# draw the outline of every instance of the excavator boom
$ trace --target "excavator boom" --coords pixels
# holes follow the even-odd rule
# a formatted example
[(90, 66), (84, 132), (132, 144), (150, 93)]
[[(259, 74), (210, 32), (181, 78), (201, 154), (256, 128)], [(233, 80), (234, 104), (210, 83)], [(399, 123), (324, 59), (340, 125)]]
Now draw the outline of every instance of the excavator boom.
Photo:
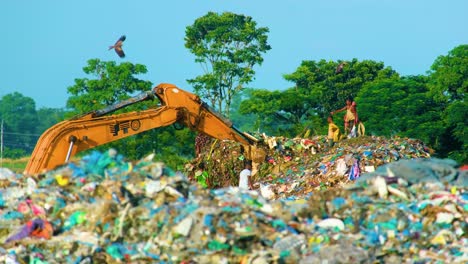
[[(214, 138), (225, 140), (234, 140), (246, 146), (254, 145), (256, 139), (249, 135), (241, 132), (233, 126), (231, 122), (215, 112), (196, 95), (180, 89), (172, 84), (163, 83), (155, 87), (151, 92), (147, 92), (105, 108), (69, 120), (63, 121), (51, 127), (42, 134), (37, 143), (25, 170), (25, 174), (34, 175), (54, 168), (66, 162), (73, 156), (79, 152), (146, 131), (152, 129), (179, 123), (195, 131), (202, 132)], [(150, 100), (159, 99), (161, 105), (147, 110), (111, 115), (107, 115), (117, 110), (142, 101)]]

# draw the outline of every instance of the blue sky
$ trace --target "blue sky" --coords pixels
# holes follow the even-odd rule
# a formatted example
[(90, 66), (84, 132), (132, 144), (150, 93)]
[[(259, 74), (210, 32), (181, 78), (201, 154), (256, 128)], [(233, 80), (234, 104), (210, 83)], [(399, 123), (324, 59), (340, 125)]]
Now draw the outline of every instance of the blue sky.
[[(284, 80), (282, 75), (294, 72), (303, 60), (349, 60), (354, 58), (381, 61), (403, 75), (426, 74), (437, 56), (444, 55), (457, 46), (468, 43), (468, 0), (335, 0), (291, 0), (287, 1), (265, 0), (174, 0), (170, 1), (142, 0), (136, 1), (82, 0), (78, 1), (44, 0), (40, 1), (0, 1), (0, 47), (2, 54), (0, 61), (0, 97), (16, 91), (35, 100), (37, 108), (44, 107), (60, 108), (65, 106), (68, 97), (67, 88), (74, 84), (74, 79), (86, 77), (82, 70), (89, 59), (96, 58), (103, 60), (127, 61), (146, 65), (149, 73), (138, 77), (150, 81), (155, 85), (164, 82), (173, 83), (183, 89), (191, 90), (186, 80), (202, 73), (200, 66), (194, 62), (194, 57), (184, 46), (185, 28), (209, 11), (220, 12), (228, 11), (250, 16), (262, 27), (269, 27), (269, 42), (272, 48), (264, 57), (264, 63), (256, 68), (256, 78), (249, 87), (280, 90), (294, 85)], [(123, 46), (128, 57), (122, 60), (106, 48), (124, 34), (128, 37)]]

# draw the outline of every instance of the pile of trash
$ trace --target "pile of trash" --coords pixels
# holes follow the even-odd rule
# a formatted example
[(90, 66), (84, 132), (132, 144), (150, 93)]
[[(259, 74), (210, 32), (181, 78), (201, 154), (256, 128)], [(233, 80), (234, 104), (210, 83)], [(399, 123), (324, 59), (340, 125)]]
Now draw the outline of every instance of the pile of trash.
[[(112, 149), (104, 153), (93, 152), (79, 160), (34, 178), (14, 173), (6, 169), (0, 169), (0, 261), (7, 263), (238, 263), (246, 264), (283, 263), (466, 263), (468, 259), (468, 196), (467, 171), (453, 161), (418, 157), (427, 153), (416, 142), (401, 140), (383, 140), (358, 147), (351, 145), (337, 145), (330, 149), (318, 141), (312, 143), (293, 140), (291, 145), (286, 141), (279, 141), (284, 148), (274, 147), (268, 153), (271, 169), (262, 176), (273, 186), (283, 178), (283, 184), (289, 188), (297, 182), (304, 181), (284, 191), (294, 195), (282, 197), (279, 192), (268, 198), (259, 190), (244, 191), (232, 186), (223, 188), (210, 189), (190, 180), (184, 173), (171, 170), (161, 162), (155, 162), (152, 155), (136, 162), (128, 161)], [(359, 167), (383, 165), (368, 173), (362, 171), (358, 177), (346, 183), (328, 184), (334, 188), (315, 187), (307, 177), (334, 177), (340, 158), (348, 165), (352, 159), (359, 160)], [(276, 166), (286, 166), (282, 176), (273, 176)], [(306, 157), (315, 151), (319, 154), (308, 167)], [(221, 149), (215, 150), (233, 154), (234, 149)], [(306, 191), (306, 182), (312, 186), (310, 192)], [(349, 171), (338, 177), (349, 178)], [(234, 153), (233, 159), (239, 160), (240, 154)], [(286, 165), (291, 159), (295, 161), (293, 166)]]
[[(262, 134), (262, 143), (257, 146), (266, 154), (264, 160), (257, 161), (258, 167), (253, 178), (258, 189), (270, 194), (268, 197), (272, 199), (295, 197), (300, 198), (317, 189), (341, 188), (345, 184), (352, 182), (365, 172), (372, 172), (381, 165), (400, 160), (431, 157), (432, 150), (419, 140), (415, 139), (395, 137), (390, 138), (371, 136), (365, 136), (343, 140), (330, 147), (325, 136), (316, 136), (309, 138), (296, 138), (272, 137)], [(200, 157), (187, 165), (185, 173), (191, 179), (209, 188), (220, 188), (238, 185), (238, 177), (243, 168), (243, 163), (246, 158), (246, 154), (238, 142), (213, 140), (202, 145)]]

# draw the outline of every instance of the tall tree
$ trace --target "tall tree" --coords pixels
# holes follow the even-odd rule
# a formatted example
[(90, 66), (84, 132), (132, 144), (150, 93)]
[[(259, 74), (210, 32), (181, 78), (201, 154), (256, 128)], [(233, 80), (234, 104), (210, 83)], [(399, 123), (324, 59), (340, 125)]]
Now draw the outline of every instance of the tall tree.
[(195, 20), (194, 24), (186, 28), (185, 47), (191, 51), (196, 57), (195, 61), (201, 64), (205, 73), (187, 81), (194, 86), (194, 91), (202, 97), (207, 99), (219, 112), (229, 116), (230, 105), (234, 95), (242, 89), (243, 85), (247, 84), (253, 80), (255, 72), (253, 68), (256, 64), (261, 65), (263, 61), (262, 54), (271, 49), (270, 45), (267, 42), (267, 34), (270, 30), (265, 27), (257, 27), (257, 24), (251, 17), (227, 12), (220, 14), (214, 12), (210, 12), (205, 15)]
[(33, 99), (25, 96), (18, 92), (14, 92), (3, 96), (0, 100), (0, 118), (4, 123), (4, 143), (5, 147), (11, 150), (16, 149), (21, 151), (14, 152), (22, 155), (32, 151), (38, 138), (37, 129), (38, 120), (35, 107), (35, 103)]

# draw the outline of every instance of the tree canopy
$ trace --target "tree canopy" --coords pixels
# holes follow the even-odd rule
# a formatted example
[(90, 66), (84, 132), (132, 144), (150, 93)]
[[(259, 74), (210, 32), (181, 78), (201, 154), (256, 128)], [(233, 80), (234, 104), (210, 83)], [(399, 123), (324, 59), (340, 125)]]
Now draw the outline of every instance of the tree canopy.
[[(33, 99), (25, 96), (17, 92), (12, 93), (4, 96), (0, 99), (0, 116), (4, 123), (4, 144), (7, 150), (17, 149), (21, 151), (15, 151), (15, 156), (21, 156), (28, 152), (32, 151), (35, 145), (35, 143), (38, 137), (37, 132), (37, 127), (30, 125), (39, 123), (35, 107), (35, 103)], [(6, 157), (9, 156), (7, 151)]]
[(411, 137), (417, 137), (427, 143), (432, 145), (436, 143), (436, 138), (442, 134), (443, 124), (440, 114), (442, 105), (437, 103), (431, 98), (427, 84), (428, 78), (423, 76), (410, 76), (396, 79), (377, 80), (366, 85), (360, 90), (357, 99), (357, 103), (359, 111), (360, 119), (366, 123), (367, 130), (370, 134), (384, 136), (392, 136), (397, 135)]
[[(280, 127), (273, 134), (282, 133), (289, 136), (295, 136), (307, 127), (318, 133), (325, 131), (325, 120), (331, 111), (342, 108), (348, 96), (355, 97), (364, 85), (378, 79), (395, 79), (399, 78), (397, 73), (389, 67), (385, 67), (383, 63), (368, 60), (360, 61), (354, 59), (350, 61), (303, 61), (294, 73), (284, 75), (285, 79), (294, 83), (294, 87), (281, 91), (259, 90), (252, 92), (252, 97), (244, 101), (240, 106), (239, 111), (244, 114), (257, 114), (260, 119), (259, 123), (264, 123), (268, 128)], [(337, 72), (338, 65), (343, 65), (341, 71)], [(282, 123), (287, 122), (289, 127)], [(275, 123), (281, 125), (275, 127)]]
[(18, 158), (27, 155), (32, 152), (41, 133), (45, 131), (50, 126), (62, 120), (64, 111), (59, 109), (42, 108), (36, 111), (36, 105), (33, 99), (18, 92), (13, 92), (0, 98), (0, 122), (3, 121), (3, 134), (4, 153), (3, 157), (12, 158)]
[(429, 72), (431, 77), (431, 84), (430, 86), (437, 99), (448, 101), (466, 101), (466, 93), (468, 90), (468, 45), (460, 45), (449, 51), (447, 55), (441, 55), (433, 63)]
[(468, 162), (468, 105), (466, 93), (468, 89), (468, 45), (460, 45), (449, 51), (447, 55), (442, 55), (437, 58), (431, 67), (429, 74), (430, 81), (429, 86), (434, 99), (443, 104), (443, 107), (440, 113), (444, 123), (445, 131), (444, 141), (441, 141), (440, 151), (442, 155), (446, 155), (455, 159)]
[[(355, 58), (350, 61), (327, 61), (323, 60), (317, 61), (303, 61), (294, 73), (284, 75), (285, 79), (295, 84), (294, 90), (308, 98), (311, 104), (302, 105), (300, 106), (313, 109), (320, 117), (325, 117), (332, 111), (342, 107), (347, 98), (351, 97), (355, 97), (363, 85), (376, 79), (383, 79), (387, 78), (398, 77), (397, 73), (389, 67), (385, 67), (383, 62), (378, 62), (369, 60), (359, 61)], [(343, 66), (341, 72), (337, 72), (337, 68), (341, 63)]]
[(137, 93), (150, 90), (152, 85), (151, 81), (147, 81), (136, 78), (135, 75), (143, 74), (147, 73), (146, 66), (139, 64), (133, 64), (129, 62), (125, 62), (118, 64), (113, 61), (102, 61), (98, 59), (90, 59), (87, 66), (83, 67), (83, 72), (94, 78), (91, 79), (87, 78), (75, 79), (75, 84), (67, 89), (71, 95), (67, 101), (67, 106), (74, 114), (81, 114), (108, 106), (128, 98)]
[(242, 89), (243, 85), (248, 84), (254, 78), (255, 72), (253, 68), (256, 64), (261, 65), (263, 61), (262, 54), (271, 49), (267, 41), (269, 29), (265, 27), (257, 27), (257, 24), (251, 17), (227, 12), (220, 14), (214, 12), (210, 12), (205, 15), (195, 20), (194, 24), (186, 28), (185, 47), (196, 56), (195, 61), (201, 64), (205, 73), (187, 81), (194, 86), (194, 91), (202, 97), (207, 99), (219, 112), (229, 116), (230, 105), (234, 95)]
[[(91, 59), (82, 71), (94, 78), (75, 79), (75, 84), (67, 89), (71, 95), (66, 105), (71, 108), (75, 114), (84, 113), (94, 110), (98, 110), (128, 98), (134, 95), (151, 90), (152, 86), (152, 82), (139, 79), (134, 75), (144, 74), (148, 71), (144, 65), (127, 62), (117, 64), (113, 61), (104, 62), (97, 59)], [(183, 142), (190, 141), (194, 142), (194, 134), (186, 130), (177, 131), (172, 127), (163, 127), (138, 134), (128, 138), (107, 144), (100, 148), (116, 148), (121, 153), (130, 158), (139, 158), (152, 152), (165, 157), (171, 157), (170, 160), (177, 161), (189, 157), (193, 152), (193, 148)], [(157, 107), (158, 102), (151, 101), (147, 102), (140, 102), (120, 110), (116, 113), (136, 111), (153, 107)], [(179, 151), (174, 151), (174, 148), (179, 148)], [(172, 161), (167, 164), (175, 165)], [(175, 140), (175, 138), (179, 138), (184, 140)], [(180, 155), (173, 155), (177, 153)]]
[[(327, 130), (326, 117), (333, 111), (343, 107), (347, 98), (353, 97), (356, 102), (360, 120), (364, 122), (368, 134), (380, 136), (400, 136), (420, 139), (435, 150), (436, 156), (452, 158), (463, 163), (468, 163), (468, 126), (466, 93), (468, 86), (468, 45), (460, 45), (437, 58), (426, 75), (402, 76), (382, 62), (354, 59), (346, 61), (303, 60), (294, 72), (283, 75), (284, 79), (291, 82), (293, 86), (282, 90), (270, 90), (244, 86), (253, 80), (255, 75), (254, 66), (262, 64), (264, 53), (271, 49), (267, 35), (269, 28), (259, 27), (251, 17), (227, 12), (221, 14), (210, 12), (196, 20), (191, 26), (186, 27), (185, 47), (196, 56), (195, 61), (202, 65), (204, 74), (189, 80), (197, 94), (209, 101), (214, 108), (231, 119), (245, 131), (257, 131), (279, 136), (294, 137), (309, 129), (313, 134), (325, 134)], [(148, 72), (146, 66), (127, 62), (119, 63), (91, 58), (83, 69), (88, 78), (75, 79), (74, 85), (68, 87), (69, 98), (66, 109), (43, 108), (36, 111), (34, 100), (19, 93), (8, 94), (0, 98), (0, 117), (4, 122), (5, 132), (4, 138), (7, 156), (18, 157), (31, 152), (39, 135), (46, 129), (66, 117), (98, 110), (151, 89), (151, 82), (137, 77)], [(187, 129), (177, 130), (173, 127), (161, 127), (101, 147), (114, 147), (129, 158), (135, 159), (152, 152), (173, 167), (180, 166), (184, 160), (193, 157), (195, 133)], [(116, 113), (142, 110), (158, 106), (153, 102), (143, 102), (123, 109)], [(339, 113), (335, 120), (341, 120), (343, 113)], [(343, 122), (337, 121), (338, 126), (343, 127)]]
[[(290, 74), (285, 74), (284, 78), (295, 83), (293, 87), (280, 91), (257, 89), (251, 91), (249, 96), (239, 105), (239, 113), (257, 116), (253, 126), (273, 135), (295, 136), (308, 127), (315, 133), (326, 133), (326, 118), (332, 110), (342, 108), (347, 97), (353, 97), (356, 102), (360, 120), (365, 123), (367, 133), (380, 136), (400, 136), (420, 139), (434, 149), (438, 157), (449, 157), (462, 162), (468, 162), (467, 112), (466, 93), (468, 65), (467, 60), (467, 44), (453, 48), (446, 56), (438, 56), (427, 76), (401, 76), (389, 67), (385, 67), (383, 63), (368, 60), (362, 61), (355, 59), (348, 61), (303, 61), (296, 71)], [(343, 114), (338, 114), (337, 120), (342, 120)], [(342, 121), (337, 124), (342, 127)]]

